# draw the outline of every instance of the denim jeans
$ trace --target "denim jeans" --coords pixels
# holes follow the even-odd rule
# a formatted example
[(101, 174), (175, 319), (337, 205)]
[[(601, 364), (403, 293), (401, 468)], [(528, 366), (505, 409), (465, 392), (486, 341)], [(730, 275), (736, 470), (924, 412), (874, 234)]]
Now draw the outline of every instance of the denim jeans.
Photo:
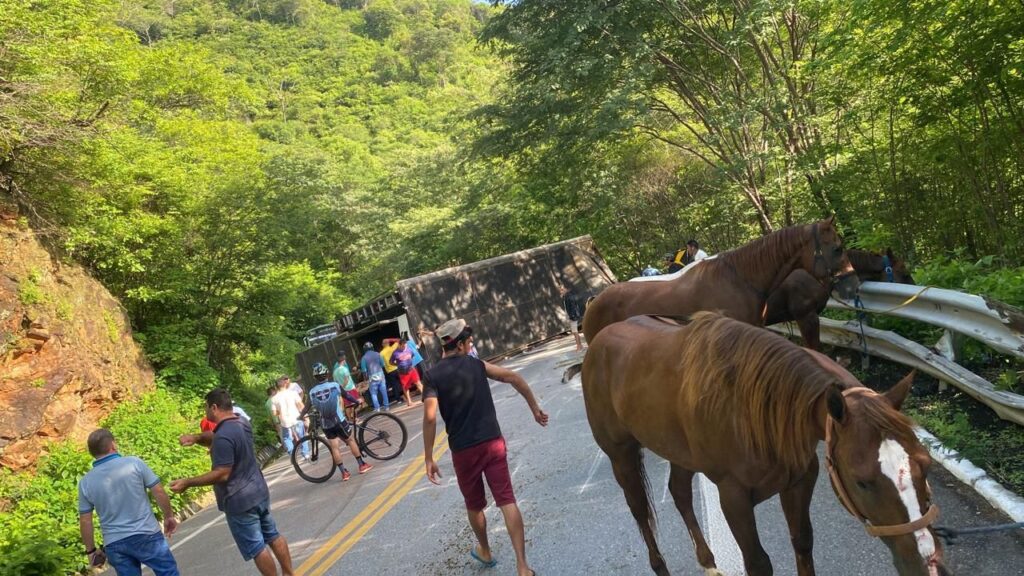
[[(298, 420), (295, 425), (290, 428), (280, 427), (280, 431), (283, 443), (288, 454), (292, 454), (297, 439), (301, 439), (305, 434), (304, 421)], [(302, 454), (308, 457), (310, 452), (310, 446), (308, 442), (301, 444)], [(294, 430), (295, 437), (291, 434)]]
[[(386, 408), (389, 408), (389, 402), (385, 380), (383, 379), (375, 381), (371, 380), (369, 388), (370, 395), (374, 409), (376, 410), (380, 408), (381, 404)], [(378, 392), (382, 398), (382, 402), (378, 400)]]
[(270, 514), (269, 499), (242, 513), (238, 514), (225, 514), (229, 529), (244, 560), (249, 561), (260, 553), (268, 545), (279, 537), (275, 522)]
[(108, 562), (114, 569), (118, 576), (141, 576), (141, 565), (145, 565), (152, 569), (156, 576), (179, 576), (178, 568), (164, 535), (160, 532), (132, 536), (119, 540), (104, 547)]

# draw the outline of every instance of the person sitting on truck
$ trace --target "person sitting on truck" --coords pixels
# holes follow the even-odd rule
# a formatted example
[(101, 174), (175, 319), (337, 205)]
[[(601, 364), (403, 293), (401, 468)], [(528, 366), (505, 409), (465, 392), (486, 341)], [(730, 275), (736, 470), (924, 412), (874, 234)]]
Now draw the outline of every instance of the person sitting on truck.
[(695, 239), (691, 239), (686, 242), (685, 256), (683, 262), (686, 265), (708, 258), (708, 254), (700, 248), (699, 244)]

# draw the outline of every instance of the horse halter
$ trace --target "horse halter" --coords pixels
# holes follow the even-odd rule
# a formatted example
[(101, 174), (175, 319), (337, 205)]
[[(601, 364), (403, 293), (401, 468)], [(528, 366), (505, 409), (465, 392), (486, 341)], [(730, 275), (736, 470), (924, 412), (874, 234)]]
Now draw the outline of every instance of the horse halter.
[[(848, 493), (836, 468), (833, 455), (833, 446), (835, 439), (834, 420), (830, 413), (827, 417), (825, 429), (826, 467), (834, 492), (846, 510), (864, 524), (867, 533), (874, 537), (884, 537), (906, 535), (928, 527), (936, 520), (939, 514), (939, 508), (930, 502), (928, 511), (917, 520), (901, 524), (877, 526), (870, 523), (866, 516), (859, 511)], [(875, 392), (863, 387), (849, 388), (843, 392), (844, 398), (852, 392), (876, 394)]]
[(895, 283), (894, 276), (894, 271), (891, 260), (887, 254), (882, 256), (883, 270), (885, 274), (887, 282), (891, 283)]

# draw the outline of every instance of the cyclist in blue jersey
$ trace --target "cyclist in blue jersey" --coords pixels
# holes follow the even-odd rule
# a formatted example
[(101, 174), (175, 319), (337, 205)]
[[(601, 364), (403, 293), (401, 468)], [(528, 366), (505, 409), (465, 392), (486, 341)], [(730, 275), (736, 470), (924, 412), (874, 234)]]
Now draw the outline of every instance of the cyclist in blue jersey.
[[(309, 390), (308, 394), (311, 406), (315, 406), (320, 414), (323, 430), (329, 444), (334, 463), (342, 474), (342, 481), (348, 481), (352, 476), (345, 468), (342, 462), (339, 439), (344, 440), (357, 461), (359, 474), (363, 474), (369, 471), (373, 466), (365, 462), (352, 434), (352, 428), (344, 414), (344, 408), (341, 403), (343, 398), (341, 386), (336, 382), (329, 380), (329, 372), (326, 366), (319, 362), (312, 365), (312, 371), (317, 383)], [(303, 418), (308, 409), (303, 410)]]

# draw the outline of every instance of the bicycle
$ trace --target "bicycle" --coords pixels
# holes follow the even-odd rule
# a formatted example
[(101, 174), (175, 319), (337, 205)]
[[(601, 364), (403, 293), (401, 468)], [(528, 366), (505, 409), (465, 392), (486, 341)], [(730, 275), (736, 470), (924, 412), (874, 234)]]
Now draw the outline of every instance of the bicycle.
[[(375, 412), (362, 421), (350, 421), (357, 446), (363, 454), (381, 461), (391, 460), (398, 457), (405, 449), (407, 442), (407, 430), (404, 424), (398, 417), (386, 412)], [(312, 406), (308, 413), (310, 420), (309, 432), (299, 440), (291, 454), (291, 462), (298, 475), (308, 482), (321, 483), (331, 478), (337, 469), (330, 452), (329, 444), (323, 433), (322, 424), (319, 412)], [(307, 445), (309, 449), (309, 457), (302, 456), (302, 449)]]

